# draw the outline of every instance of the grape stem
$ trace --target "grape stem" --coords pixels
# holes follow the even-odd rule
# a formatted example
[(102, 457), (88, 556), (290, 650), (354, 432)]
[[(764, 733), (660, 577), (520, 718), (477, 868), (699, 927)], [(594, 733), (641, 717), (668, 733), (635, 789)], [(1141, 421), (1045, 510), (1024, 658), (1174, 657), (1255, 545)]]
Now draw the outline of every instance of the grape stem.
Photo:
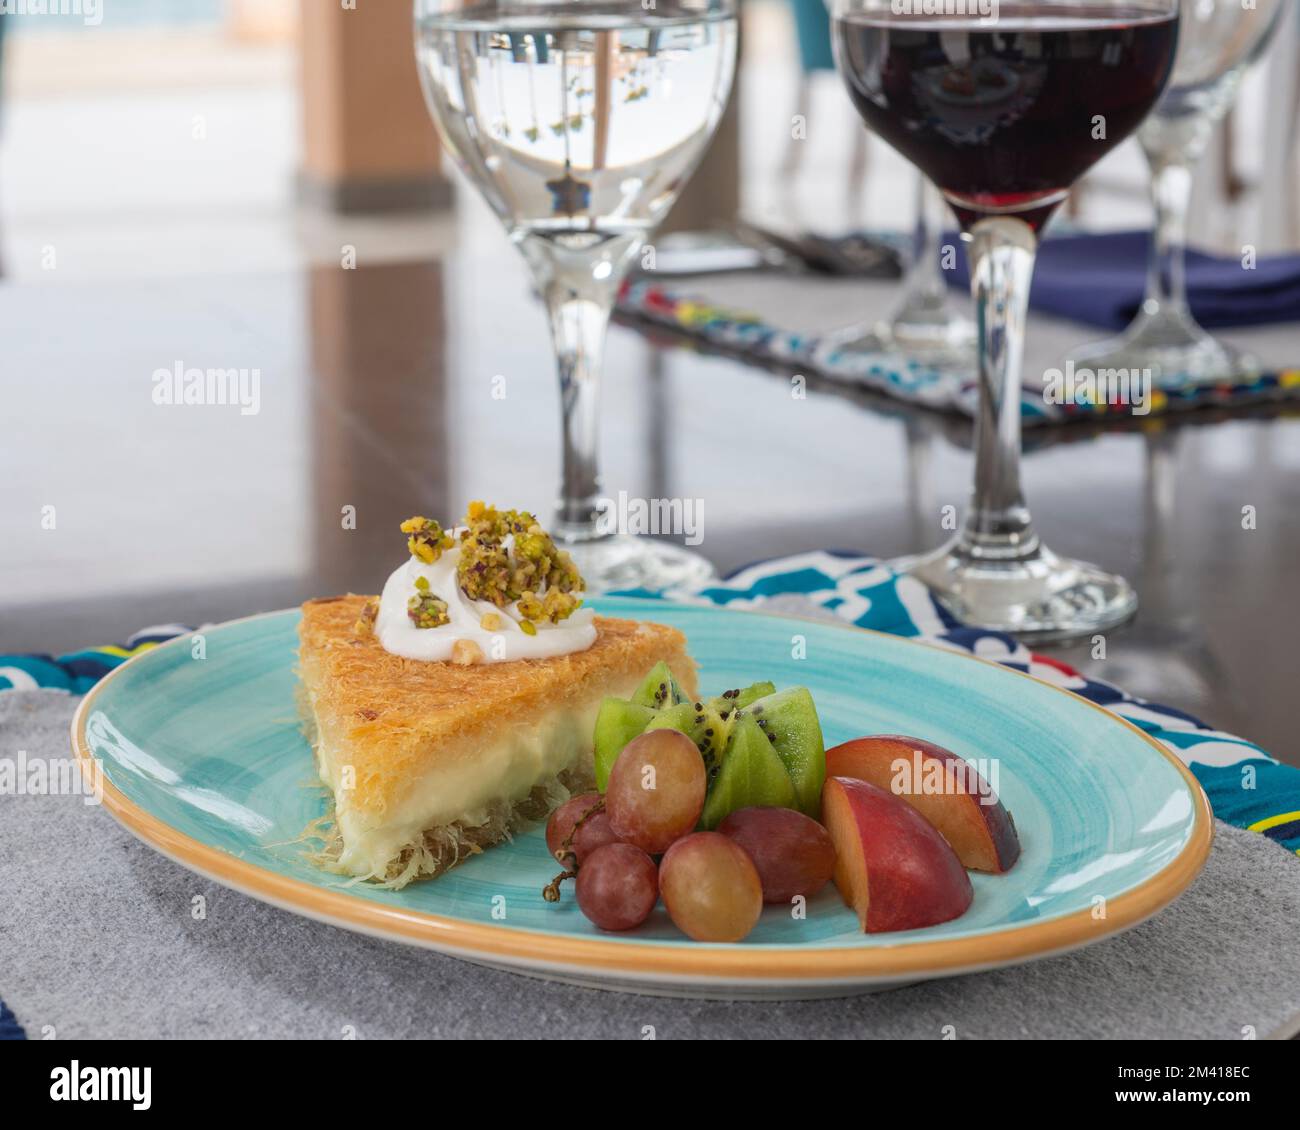
[(557, 876), (547, 885), (543, 888), (542, 895), (544, 900), (551, 903), (558, 902), (561, 896), (560, 887), (563, 881), (570, 878), (576, 878), (576, 869), (566, 870)]
[(569, 834), (561, 844), (559, 850), (555, 853), (557, 860), (566, 869), (543, 888), (542, 895), (545, 901), (553, 903), (558, 902), (561, 896), (560, 887), (564, 880), (577, 877), (577, 864), (576, 853), (572, 850), (574, 839), (578, 831), (587, 820), (605, 808), (605, 802), (603, 797), (583, 813), (574, 824)]

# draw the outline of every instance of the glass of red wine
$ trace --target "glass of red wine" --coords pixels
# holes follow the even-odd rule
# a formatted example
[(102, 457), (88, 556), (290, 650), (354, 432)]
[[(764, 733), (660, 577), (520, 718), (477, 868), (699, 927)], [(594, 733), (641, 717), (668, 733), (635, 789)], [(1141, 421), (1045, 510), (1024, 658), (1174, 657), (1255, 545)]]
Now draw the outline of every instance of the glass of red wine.
[(1121, 623), (1136, 611), (1137, 598), (1129, 583), (1092, 565), (1059, 557), (1042, 544), (1032, 523), (1020, 481), (1021, 373), (1030, 281), (1040, 232), (1081, 175), (1136, 129), (1159, 99), (1171, 73), (1179, 29), (1179, 0), (835, 0), (833, 20), (836, 63), (864, 122), (933, 180), (958, 218), (969, 255), (977, 325), (979, 405), (976, 427), (975, 488), (963, 526), (952, 541), (933, 553), (902, 563), (962, 622), (1043, 640), (1067, 638)]

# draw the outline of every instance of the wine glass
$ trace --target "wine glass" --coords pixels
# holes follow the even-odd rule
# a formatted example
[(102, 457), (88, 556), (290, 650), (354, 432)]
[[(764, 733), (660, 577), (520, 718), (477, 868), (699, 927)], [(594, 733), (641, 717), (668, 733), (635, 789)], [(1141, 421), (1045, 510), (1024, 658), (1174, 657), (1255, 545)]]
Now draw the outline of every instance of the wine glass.
[(1249, 6), (1240, 0), (1181, 0), (1182, 19), (1173, 77), (1160, 102), (1137, 134), (1152, 171), (1152, 191), (1156, 217), (1151, 244), (1146, 298), (1137, 318), (1122, 336), (1081, 349), (1074, 355), (1075, 364), (1093, 369), (1112, 368), (1149, 369), (1162, 384), (1217, 383), (1258, 372), (1258, 361), (1215, 339), (1198, 324), (1189, 309), (1185, 269), (1188, 212), (1194, 166), (1204, 154), (1216, 124), (1228, 113), (1252, 64), (1263, 55), (1280, 21), (1284, 0), (1254, 0)]
[(941, 266), (943, 228), (950, 215), (940, 193), (918, 169), (916, 173), (915, 196), (916, 218), (912, 243), (912, 261), (903, 283), (904, 297), (887, 320), (855, 325), (830, 336), (836, 349), (869, 352), (894, 349), (909, 358), (938, 366), (953, 365), (969, 368), (974, 359), (975, 329), (969, 318), (951, 307)]
[(905, 564), (964, 623), (1046, 639), (1066, 638), (1120, 623), (1136, 610), (1136, 596), (1127, 582), (1086, 563), (1060, 558), (1043, 545), (1034, 529), (1020, 484), (1021, 372), (1029, 289), (1040, 231), (1084, 172), (1138, 127), (1162, 94), (1172, 69), (1179, 22), (1177, 0), (1045, 0), (953, 5), (964, 14), (929, 14), (945, 6), (893, 0), (835, 0), (834, 36), (837, 64), (856, 108), (868, 125), (932, 179), (958, 217), (968, 248), (978, 331), (975, 489), (963, 527), (949, 545)]
[(526, 261), (547, 308), (559, 375), (562, 415), (562, 482), (552, 534), (574, 557), (592, 593), (621, 587), (657, 589), (707, 580), (714, 572), (706, 558), (671, 544), (637, 537), (617, 528), (617, 510), (603, 495), (598, 467), (598, 420), (603, 346), (613, 303), (626, 272), (696, 166), (722, 114), (732, 82), (738, 38), (733, 0), (415, 0), (416, 54), (425, 98), (448, 152), (494, 210)]

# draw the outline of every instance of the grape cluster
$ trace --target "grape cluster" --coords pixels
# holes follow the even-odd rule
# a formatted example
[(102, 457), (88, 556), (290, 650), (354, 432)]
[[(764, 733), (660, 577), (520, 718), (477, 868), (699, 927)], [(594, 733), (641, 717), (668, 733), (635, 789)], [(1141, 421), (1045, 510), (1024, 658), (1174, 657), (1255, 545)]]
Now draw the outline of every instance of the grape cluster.
[(738, 942), (748, 935), (758, 920), (765, 902), (782, 902), (816, 893), (830, 880), (836, 859), (830, 836), (820, 823), (792, 809), (754, 806), (732, 813), (715, 832), (697, 831), (708, 787), (704, 762), (694, 741), (676, 730), (660, 729), (648, 731), (628, 743), (614, 764), (604, 795), (590, 792), (573, 798), (554, 812), (547, 826), (547, 848), (566, 870), (545, 892), (549, 902), (559, 899), (559, 881), (575, 876), (578, 907), (598, 928), (624, 931), (645, 922), (661, 898), (674, 925), (694, 940), (712, 942)]

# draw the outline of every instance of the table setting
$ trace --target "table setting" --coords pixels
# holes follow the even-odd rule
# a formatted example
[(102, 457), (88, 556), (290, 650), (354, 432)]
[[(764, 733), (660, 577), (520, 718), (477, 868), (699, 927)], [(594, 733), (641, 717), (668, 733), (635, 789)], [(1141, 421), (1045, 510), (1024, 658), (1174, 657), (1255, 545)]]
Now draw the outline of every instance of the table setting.
[[(452, 325), (482, 353), (448, 353), (446, 384), (467, 390), (508, 346), (558, 374), (559, 434), (528, 393), (489, 392), (470, 409), (417, 390), (418, 369), (374, 376), (377, 415), (340, 379), (307, 410), (310, 522), (288, 513), (273, 582), (205, 604), (204, 587), (253, 543), (239, 538), (189, 588), (125, 604), (90, 580), (99, 611), (73, 620), (78, 646), (0, 643), (0, 1039), (851, 1039), (1290, 1040), (1300, 1035), (1300, 753), (1260, 739), (1265, 647), (1250, 666), (1190, 654), (1223, 630), (1192, 609), (1271, 603), (1278, 635), (1288, 622), (1285, 453), (1273, 463), (1280, 496), (1206, 487), (1192, 526), (1174, 449), (1258, 420), (1282, 430), (1300, 393), (1300, 255), (1201, 251), (1187, 219), (1195, 168), (1281, 26), (1284, 4), (1189, 0), (1007, 0), (985, 17), (860, 0), (827, 3), (835, 69), (863, 126), (913, 165), (914, 231), (768, 232), (754, 223), (658, 243), (660, 227), (721, 124), (738, 68), (737, 0), (684, 0), (627, 14), (594, 0), (414, 0), (415, 72), (440, 141), (517, 251), (508, 286), (528, 278), (527, 322), (495, 272), (469, 302), (506, 312), (489, 335)], [(906, 474), (876, 527), (846, 523), (839, 495), (870, 512), (874, 484), (819, 449), (816, 417), (785, 447), (773, 431), (806, 398), (859, 404), (906, 447), (879, 457)], [(1153, 230), (1086, 231), (1058, 213), (1098, 161), (1133, 136), (1151, 171)], [(1146, 473), (1142, 534), (1107, 535), (1109, 502), (1083, 480), (1125, 444), (1140, 445)], [(742, 429), (747, 462), (711, 455), (715, 495), (684, 470), (725, 424)], [(649, 405), (652, 458), (625, 483), (628, 417)], [(554, 511), (538, 509), (537, 434), (559, 450)], [(234, 529), (275, 474), (244, 452)], [(821, 497), (804, 530), (779, 529), (787, 496)], [(630, 341), (652, 358), (644, 390), (623, 375)], [(1180, 570), (1204, 556), (1197, 601), (1179, 606)], [(456, 451), (433, 486), (412, 467), (430, 452)], [(1272, 580), (1254, 595), (1235, 537)], [(389, 341), (382, 299), (358, 304)], [(541, 311), (551, 341), (520, 344)], [(1049, 503), (1036, 492), (1047, 458), (1055, 469)], [(392, 296), (362, 271), (353, 292)], [(374, 480), (339, 470), (372, 459)]]

